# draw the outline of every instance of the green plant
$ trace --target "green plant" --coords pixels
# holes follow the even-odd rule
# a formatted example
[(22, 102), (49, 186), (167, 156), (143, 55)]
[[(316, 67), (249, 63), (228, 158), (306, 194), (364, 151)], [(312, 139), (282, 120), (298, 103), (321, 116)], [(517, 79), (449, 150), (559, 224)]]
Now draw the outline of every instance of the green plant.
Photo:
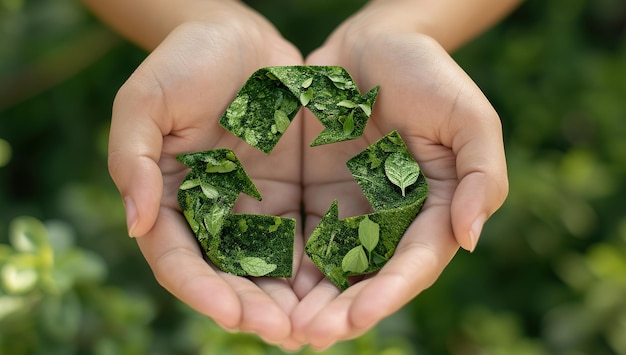
[(141, 354), (149, 348), (150, 331), (143, 327), (153, 318), (154, 310), (149, 300), (144, 297), (130, 294), (106, 284), (107, 266), (99, 255), (76, 246), (71, 227), (61, 221), (51, 221), (45, 224), (32, 217), (18, 217), (11, 222), (9, 234), (10, 244), (0, 244), (0, 354), (69, 354), (89, 350), (96, 354), (108, 354), (110, 349), (115, 349), (114, 353)]

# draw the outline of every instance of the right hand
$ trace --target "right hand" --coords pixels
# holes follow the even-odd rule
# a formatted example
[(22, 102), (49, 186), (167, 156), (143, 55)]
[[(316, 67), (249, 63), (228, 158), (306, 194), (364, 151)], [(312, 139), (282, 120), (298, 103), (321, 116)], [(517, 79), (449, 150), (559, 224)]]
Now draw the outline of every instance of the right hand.
[[(265, 19), (237, 2), (225, 2), (227, 10), (215, 13), (213, 19), (187, 23), (178, 26), (144, 61), (121, 88), (114, 102), (109, 147), (109, 171), (125, 202), (129, 234), (137, 238), (140, 249), (161, 285), (189, 306), (212, 318), (223, 327), (256, 333), (267, 342), (294, 349), (301, 345), (290, 340), (291, 326), (289, 315), (299, 301), (287, 280), (266, 278), (250, 279), (221, 272), (207, 263), (178, 206), (177, 199), (178, 188), (188, 170), (174, 159), (177, 154), (220, 148), (233, 149), (263, 196), (263, 203), (241, 197), (236, 206), (239, 211), (300, 218), (301, 184), (300, 162), (301, 119), (296, 118), (270, 156), (266, 156), (219, 126), (218, 120), (248, 77), (259, 68), (266, 66), (302, 65), (302, 57), (295, 47), (283, 39)], [(302, 241), (300, 229), (295, 240)], [(301, 244), (294, 249), (302, 251)], [(301, 256), (295, 256), (298, 264)]]

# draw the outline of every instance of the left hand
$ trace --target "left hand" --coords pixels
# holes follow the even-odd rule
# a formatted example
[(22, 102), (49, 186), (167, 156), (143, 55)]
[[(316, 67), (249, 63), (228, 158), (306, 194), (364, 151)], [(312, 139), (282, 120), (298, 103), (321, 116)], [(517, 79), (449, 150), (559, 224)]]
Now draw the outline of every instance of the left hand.
[[(438, 43), (430, 37), (381, 23), (372, 23), (365, 14), (353, 18), (338, 29), (321, 48), (310, 55), (306, 65), (341, 65), (351, 73), (362, 92), (380, 84), (380, 93), (364, 135), (357, 140), (313, 148), (305, 147), (303, 155), (303, 198), (306, 215), (304, 235), (309, 235), (334, 199), (339, 199), (340, 217), (369, 213), (369, 204), (345, 167), (347, 160), (390, 131), (397, 129), (416, 158), (430, 186), (430, 194), (421, 212), (406, 232), (393, 257), (378, 273), (364, 278), (342, 293), (319, 272), (308, 258), (304, 259), (292, 285), (301, 301), (291, 314), (293, 335), (298, 342), (309, 342), (314, 349), (324, 349), (338, 341), (356, 337), (370, 329), (381, 320), (399, 309), (434, 282), (455, 254), (459, 246), (472, 251), (485, 221), (502, 205), (508, 190), (506, 167), (499, 117), (479, 89)], [(307, 144), (320, 132), (321, 126), (308, 110), (305, 115), (303, 144)], [(359, 26), (368, 22), (367, 30)]]

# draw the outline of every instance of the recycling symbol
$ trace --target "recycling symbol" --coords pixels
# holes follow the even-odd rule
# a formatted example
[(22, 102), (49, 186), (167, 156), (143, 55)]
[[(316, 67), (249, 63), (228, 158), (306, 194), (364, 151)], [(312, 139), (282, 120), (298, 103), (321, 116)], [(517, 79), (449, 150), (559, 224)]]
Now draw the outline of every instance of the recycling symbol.
[[(338, 219), (338, 202), (334, 201), (305, 244), (305, 253), (328, 279), (341, 290), (349, 288), (348, 276), (367, 274), (379, 270), (392, 256), (402, 236), (419, 212), (428, 194), (429, 187), (418, 165), (397, 131), (392, 131), (346, 162), (347, 166), (372, 208), (373, 213)], [(244, 193), (259, 200), (262, 197), (232, 149), (216, 149), (208, 151), (177, 155), (177, 160), (191, 169), (178, 190), (178, 202), (191, 229), (208, 259), (218, 268), (233, 275), (259, 277), (291, 277), (296, 220), (292, 218), (253, 214), (236, 214), (232, 211), (239, 194)], [(323, 124), (324, 130), (311, 142), (311, 146), (329, 144), (357, 138), (362, 135), (372, 110), (379, 88), (375, 87), (362, 96), (350, 75), (344, 68), (336, 66), (277, 66), (258, 69), (246, 82), (219, 121), (220, 125), (249, 144), (267, 154), (271, 152), (300, 109), (304, 106)]]

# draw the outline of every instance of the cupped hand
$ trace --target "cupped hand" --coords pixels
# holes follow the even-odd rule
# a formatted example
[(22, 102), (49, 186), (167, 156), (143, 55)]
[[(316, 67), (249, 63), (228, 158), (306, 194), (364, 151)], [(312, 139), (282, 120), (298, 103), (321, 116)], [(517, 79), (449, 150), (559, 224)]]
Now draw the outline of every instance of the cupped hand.
[[(299, 300), (286, 279), (251, 279), (229, 275), (211, 267), (206, 261), (180, 210), (176, 199), (178, 188), (188, 170), (174, 159), (177, 154), (220, 148), (233, 149), (263, 196), (262, 202), (243, 197), (236, 204), (236, 211), (300, 218), (301, 198), (301, 119), (296, 119), (269, 157), (251, 147), (219, 126), (218, 120), (248, 77), (260, 67), (276, 65), (302, 65), (301, 55), (292, 45), (285, 41), (271, 25), (257, 14), (235, 2), (228, 2), (234, 9), (217, 13), (214, 20), (181, 24), (143, 62), (119, 91), (114, 102), (109, 147), (109, 167), (111, 175), (121, 193), (127, 213), (129, 235), (136, 237), (141, 250), (160, 284), (181, 300), (227, 329), (255, 332), (266, 341), (293, 349), (300, 345), (290, 342), (291, 326), (289, 315)], [(296, 239), (301, 245), (302, 237), (299, 229)]]
[[(505, 199), (508, 187), (500, 121), (497, 114), (478, 88), (437, 42), (427, 36), (389, 26), (358, 28), (358, 16), (336, 31), (325, 44), (306, 60), (309, 65), (341, 65), (351, 73), (362, 92), (380, 84), (379, 95), (364, 135), (357, 140), (303, 150), (303, 196), (306, 215), (304, 235), (309, 235), (335, 198), (339, 200), (340, 217), (370, 213), (369, 204), (345, 166), (346, 161), (392, 130), (398, 130), (417, 161), (430, 186), (430, 194), (419, 215), (406, 232), (393, 257), (377, 274), (364, 278), (342, 293), (335, 287), (305, 258), (294, 281), (294, 291), (302, 299), (291, 315), (295, 338), (302, 342), (309, 342), (315, 349), (323, 349), (340, 340), (356, 337), (369, 329), (382, 319), (396, 311), (433, 283), (455, 254), (459, 246), (471, 251), (475, 246), (484, 223)], [(304, 144), (310, 142), (322, 128), (308, 111), (304, 118)]]

